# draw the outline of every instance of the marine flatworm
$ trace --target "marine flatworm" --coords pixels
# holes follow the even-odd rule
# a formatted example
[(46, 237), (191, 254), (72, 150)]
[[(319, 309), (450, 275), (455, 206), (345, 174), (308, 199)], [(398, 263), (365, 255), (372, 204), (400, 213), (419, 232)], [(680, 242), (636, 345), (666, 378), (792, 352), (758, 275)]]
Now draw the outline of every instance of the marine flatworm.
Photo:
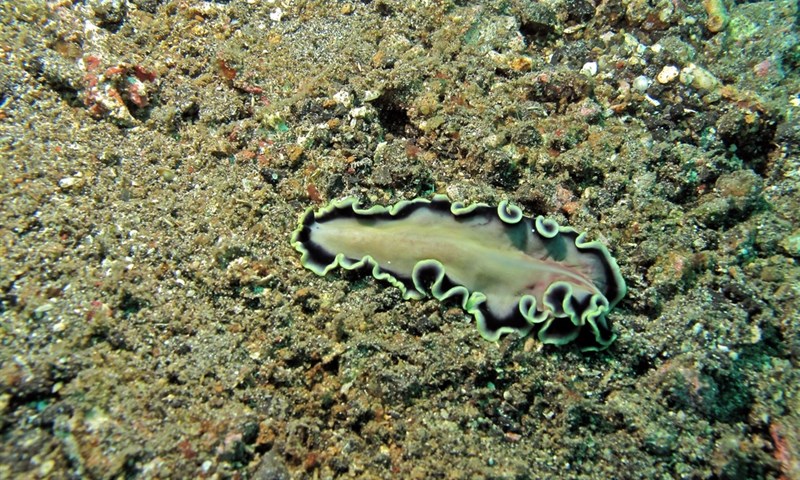
[(431, 200), (421, 199), (403, 201), (388, 207), (361, 208), (353, 196), (333, 202), (315, 213), (310, 207), (303, 215), (290, 241), (301, 254), (301, 264), (322, 277), (338, 266), (350, 270), (368, 268), (375, 278), (387, 281), (401, 290), (405, 299), (422, 299), (429, 293), (439, 300), (454, 298), (476, 319), (478, 330), (484, 338), (495, 342), (503, 333), (535, 334), (543, 343), (562, 345), (574, 341), (584, 350), (602, 350), (609, 346), (616, 337), (606, 316), (627, 291), (616, 261), (601, 242), (585, 240), (585, 235), (541, 216), (534, 218), (525, 217), (518, 206), (503, 202), (496, 207), (480, 204), (451, 203), (446, 196), (438, 195)]

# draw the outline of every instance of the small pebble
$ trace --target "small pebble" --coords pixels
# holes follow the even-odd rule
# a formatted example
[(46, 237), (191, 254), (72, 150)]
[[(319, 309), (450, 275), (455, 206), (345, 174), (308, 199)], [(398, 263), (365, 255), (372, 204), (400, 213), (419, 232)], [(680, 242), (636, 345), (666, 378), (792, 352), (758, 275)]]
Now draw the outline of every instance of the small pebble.
[(662, 84), (666, 84), (671, 82), (677, 78), (679, 74), (679, 69), (676, 67), (671, 65), (667, 65), (659, 72), (656, 78), (658, 82)]
[(363, 106), (359, 107), (357, 107), (350, 110), (349, 115), (353, 118), (366, 118), (370, 111), (367, 107)]
[(59, 186), (63, 189), (68, 189), (76, 185), (78, 181), (75, 177), (67, 177), (60, 179), (58, 182)]
[(353, 103), (353, 98), (352, 94), (345, 90), (343, 90), (338, 92), (333, 95), (333, 99), (338, 103), (343, 105), (346, 107), (350, 107)]
[(632, 85), (634, 89), (640, 92), (645, 92), (649, 87), (652, 83), (652, 81), (648, 76), (642, 75), (635, 78)]
[(661, 102), (647, 94), (644, 96), (646, 101), (655, 107), (657, 107), (661, 105)]
[(365, 90), (363, 96), (363, 101), (365, 102), (369, 102), (374, 100), (380, 97), (380, 91), (376, 90)]
[(585, 63), (580, 71), (582, 74), (590, 76), (594, 76), (596, 75), (598, 70), (598, 66), (597, 62), (589, 62)]
[(720, 82), (712, 73), (707, 70), (692, 63), (689, 64), (680, 71), (680, 79), (682, 83), (690, 85), (699, 90), (713, 90), (718, 86)]

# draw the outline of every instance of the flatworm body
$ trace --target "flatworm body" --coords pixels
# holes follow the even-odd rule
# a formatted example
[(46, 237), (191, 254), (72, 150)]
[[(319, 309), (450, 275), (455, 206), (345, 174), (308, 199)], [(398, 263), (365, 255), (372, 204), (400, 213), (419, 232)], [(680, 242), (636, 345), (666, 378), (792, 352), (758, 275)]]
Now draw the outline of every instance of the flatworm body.
[(291, 239), (293, 247), (301, 253), (301, 263), (318, 275), (324, 275), (338, 266), (351, 270), (368, 267), (375, 278), (387, 281), (400, 289), (405, 299), (421, 299), (430, 293), (439, 300), (454, 298), (475, 318), (480, 334), (493, 342), (505, 333), (535, 334), (541, 342), (560, 345), (575, 341), (585, 350), (603, 350), (616, 339), (606, 315), (627, 291), (616, 262), (602, 243), (585, 240), (585, 234), (540, 216), (535, 219), (523, 216), (520, 208), (505, 201), (495, 208), (485, 204), (464, 205), (450, 202), (446, 196), (438, 195), (431, 200), (421, 199), (403, 201), (388, 207), (361, 208), (353, 197), (333, 202), (315, 213), (310, 207), (303, 215)]

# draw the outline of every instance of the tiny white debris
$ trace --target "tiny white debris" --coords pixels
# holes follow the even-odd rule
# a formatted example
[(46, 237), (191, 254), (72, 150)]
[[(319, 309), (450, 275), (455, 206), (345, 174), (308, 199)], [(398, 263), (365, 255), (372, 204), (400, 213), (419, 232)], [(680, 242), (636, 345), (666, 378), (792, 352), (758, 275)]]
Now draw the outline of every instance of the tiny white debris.
[(662, 84), (666, 84), (671, 82), (677, 78), (679, 74), (679, 69), (676, 67), (671, 65), (667, 65), (659, 72), (656, 78), (658, 82)]
[(597, 62), (588, 62), (583, 65), (583, 66), (580, 71), (580, 73), (581, 73), (588, 76), (594, 76), (597, 74), (598, 70), (598, 66)]
[(79, 180), (74, 177), (65, 177), (58, 181), (58, 185), (63, 189), (68, 189), (76, 185), (78, 181)]
[(353, 385), (355, 381), (351, 381), (344, 384), (340, 387), (340, 393), (343, 395), (347, 395), (347, 394)]
[(98, 26), (88, 20), (87, 19), (84, 23), (84, 33), (87, 37), (91, 35), (97, 34), (100, 30)]
[(660, 101), (659, 101), (656, 99), (647, 94), (645, 94), (645, 100), (647, 101), (652, 105), (658, 107), (656, 106), (660, 106)]
[(649, 88), (652, 83), (652, 79), (644, 75), (642, 75), (635, 78), (632, 85), (634, 89), (640, 92), (644, 92)]
[(376, 90), (365, 90), (363, 96), (363, 101), (365, 102), (369, 102), (379, 98), (380, 94), (380, 91)]
[(357, 107), (352, 109), (349, 113), (352, 118), (365, 118), (368, 114), (369, 110), (364, 106), (360, 106), (362, 107)]
[(576, 32), (585, 28), (587, 26), (584, 24), (577, 24), (564, 28), (563, 33), (566, 34), (572, 34)]
[(350, 107), (353, 101), (353, 97), (351, 93), (345, 90), (343, 90), (338, 92), (333, 95), (333, 99), (338, 103), (343, 105), (346, 107)]
[(50, 303), (46, 303), (41, 305), (34, 310), (34, 315), (38, 318), (42, 318), (43, 316), (54, 308), (54, 305)]
[(283, 13), (282, 9), (278, 7), (271, 11), (269, 15), (270, 19), (276, 22), (280, 21), (282, 19)]
[(629, 33), (624, 33), (623, 35), (623, 39), (624, 43), (626, 46), (635, 47), (638, 49), (639, 45), (641, 45), (637, 38), (633, 35)]
[(493, 149), (501, 146), (504, 142), (504, 138), (502, 135), (494, 134), (495, 133), (487, 135), (484, 139), (483, 144), (488, 147)]

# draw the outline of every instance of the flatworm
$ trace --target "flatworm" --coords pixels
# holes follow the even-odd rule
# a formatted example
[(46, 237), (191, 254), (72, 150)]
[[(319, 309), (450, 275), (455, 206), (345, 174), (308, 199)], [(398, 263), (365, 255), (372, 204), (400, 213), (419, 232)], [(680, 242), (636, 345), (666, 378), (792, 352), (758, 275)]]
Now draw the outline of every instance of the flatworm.
[(432, 200), (416, 199), (389, 206), (360, 207), (356, 198), (351, 197), (333, 202), (316, 212), (310, 207), (303, 215), (291, 238), (292, 246), (301, 253), (301, 264), (322, 277), (338, 266), (349, 270), (368, 268), (375, 278), (387, 281), (401, 290), (405, 299), (422, 299), (429, 293), (438, 300), (457, 299), (463, 308), (476, 319), (479, 332), (486, 340), (495, 341), (504, 333), (534, 334), (544, 343), (561, 345), (574, 341), (584, 350), (604, 350), (617, 338), (606, 316), (627, 291), (617, 263), (602, 243), (585, 239), (585, 235), (541, 216), (534, 218), (525, 217), (519, 207), (503, 201), (496, 208), (482, 203), (467, 206), (458, 202), (452, 203), (445, 195), (436, 195)]

